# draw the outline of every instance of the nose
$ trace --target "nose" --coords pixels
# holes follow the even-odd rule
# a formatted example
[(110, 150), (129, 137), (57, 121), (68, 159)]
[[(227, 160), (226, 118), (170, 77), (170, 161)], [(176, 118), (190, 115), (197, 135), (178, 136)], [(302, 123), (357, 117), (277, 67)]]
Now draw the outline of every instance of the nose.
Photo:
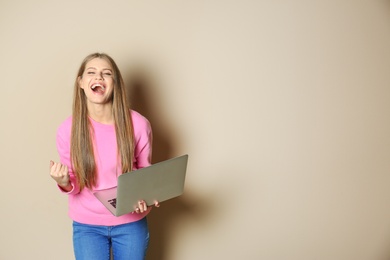
[(98, 80), (102, 80), (103, 78), (103, 77), (102, 73), (96, 73), (95, 79)]

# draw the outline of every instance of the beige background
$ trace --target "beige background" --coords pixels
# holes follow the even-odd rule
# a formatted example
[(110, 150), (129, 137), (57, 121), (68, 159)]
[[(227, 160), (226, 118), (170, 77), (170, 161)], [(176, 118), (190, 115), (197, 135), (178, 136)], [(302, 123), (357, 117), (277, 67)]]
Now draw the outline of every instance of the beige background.
[(54, 1), (0, 0), (1, 144), (1, 197), (1, 242), (0, 259), (73, 259), (70, 221), (67, 216), (67, 197), (59, 193), (48, 174), (49, 159), (58, 160), (55, 144), (56, 127), (70, 114), (74, 77), (82, 59), (91, 52), (100, 51), (110, 54), (117, 62), (124, 76), (134, 107), (150, 119), (154, 130), (154, 162), (185, 153), (190, 155), (185, 195), (165, 203), (150, 215), (151, 242), (148, 260), (237, 259), (291, 260), (390, 260), (390, 2), (386, 0), (285, 1), (194, 1)]

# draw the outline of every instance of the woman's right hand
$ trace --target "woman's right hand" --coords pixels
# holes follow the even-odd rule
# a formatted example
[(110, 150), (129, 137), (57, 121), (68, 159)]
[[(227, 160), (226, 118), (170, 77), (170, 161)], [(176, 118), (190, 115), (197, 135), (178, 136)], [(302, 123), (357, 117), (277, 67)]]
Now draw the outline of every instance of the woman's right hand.
[(70, 186), (70, 177), (69, 173), (68, 168), (67, 166), (60, 163), (55, 163), (57, 162), (50, 161), (50, 176), (56, 181), (59, 186), (65, 189)]

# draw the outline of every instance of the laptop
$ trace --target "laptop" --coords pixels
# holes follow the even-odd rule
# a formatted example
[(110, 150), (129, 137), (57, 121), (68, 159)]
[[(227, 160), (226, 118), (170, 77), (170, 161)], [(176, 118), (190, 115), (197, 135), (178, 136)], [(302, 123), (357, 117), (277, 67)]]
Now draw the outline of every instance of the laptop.
[(94, 192), (94, 194), (111, 213), (116, 216), (120, 216), (134, 211), (138, 205), (138, 201), (144, 200), (148, 206), (154, 205), (155, 201), (161, 202), (180, 196), (183, 192), (188, 159), (188, 155), (183, 155), (178, 157), (163, 161), (150, 166), (122, 174), (118, 178), (118, 186), (113, 188)]

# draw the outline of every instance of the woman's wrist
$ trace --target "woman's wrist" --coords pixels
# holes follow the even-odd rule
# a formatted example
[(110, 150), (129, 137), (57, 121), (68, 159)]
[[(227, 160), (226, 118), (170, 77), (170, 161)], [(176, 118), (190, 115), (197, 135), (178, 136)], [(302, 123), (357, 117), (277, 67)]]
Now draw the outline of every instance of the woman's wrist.
[(69, 180), (66, 184), (58, 183), (58, 186), (63, 190), (67, 192), (71, 191), (73, 188), (73, 187), (70, 182)]

